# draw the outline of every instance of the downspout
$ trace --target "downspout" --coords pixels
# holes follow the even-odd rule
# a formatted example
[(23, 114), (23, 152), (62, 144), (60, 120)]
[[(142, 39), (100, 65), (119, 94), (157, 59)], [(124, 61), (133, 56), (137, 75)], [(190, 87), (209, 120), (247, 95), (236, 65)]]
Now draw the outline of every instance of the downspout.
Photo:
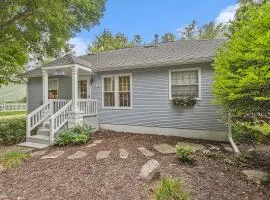
[(241, 154), (241, 153), (233, 140), (232, 135), (232, 127), (231, 118), (231, 114), (229, 111), (228, 116), (228, 138), (231, 145), (233, 149), (236, 154)]

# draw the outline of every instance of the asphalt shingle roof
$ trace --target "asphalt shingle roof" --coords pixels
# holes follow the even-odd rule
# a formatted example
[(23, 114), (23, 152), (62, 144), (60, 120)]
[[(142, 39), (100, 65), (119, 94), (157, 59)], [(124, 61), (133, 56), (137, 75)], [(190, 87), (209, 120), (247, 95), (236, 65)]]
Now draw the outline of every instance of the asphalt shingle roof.
[[(144, 46), (120, 49), (112, 50), (99, 53), (82, 56), (77, 57), (70, 54), (63, 57), (59, 58), (52, 62), (43, 66), (47, 66), (45, 67), (51, 66), (71, 64), (79, 64), (84, 66), (89, 67), (95, 72), (107, 71), (120, 70), (142, 68), (165, 66), (186, 64), (193, 63), (212, 62), (216, 54), (218, 48), (222, 46), (225, 40), (220, 40), (217, 39), (213, 40), (183, 40), (171, 42), (157, 44), (157, 46)], [(36, 69), (25, 73), (24, 76), (30, 77), (33, 76), (40, 76), (40, 69)]]

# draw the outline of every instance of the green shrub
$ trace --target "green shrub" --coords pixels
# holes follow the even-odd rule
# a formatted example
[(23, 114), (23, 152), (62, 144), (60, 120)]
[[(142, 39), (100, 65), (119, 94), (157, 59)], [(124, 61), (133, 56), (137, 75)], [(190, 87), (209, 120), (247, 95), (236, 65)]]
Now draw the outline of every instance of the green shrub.
[(60, 146), (62, 146), (70, 144), (76, 145), (83, 144), (87, 142), (91, 139), (92, 135), (92, 128), (88, 126), (75, 126), (74, 128), (66, 129), (63, 130), (59, 132), (56, 137), (56, 144)]
[(7, 153), (3, 155), (0, 159), (0, 161), (6, 169), (7, 168), (13, 168), (17, 167), (21, 164), (24, 159), (25, 161), (25, 159), (30, 157), (30, 154), (25, 152), (7, 152)]
[(180, 154), (181, 159), (185, 162), (188, 162), (192, 161), (191, 154), (193, 153), (193, 149), (191, 147), (187, 146), (180, 145), (176, 145), (176, 151), (179, 156)]
[(22, 118), (16, 118), (10, 119), (0, 120), (0, 143), (5, 144), (16, 144), (21, 142), (24, 140), (26, 131), (26, 121), (24, 117)]
[(155, 200), (189, 200), (189, 193), (182, 188), (182, 181), (179, 179), (173, 179), (169, 177), (163, 177), (160, 184), (155, 192)]
[(270, 143), (269, 125), (264, 124), (260, 125), (252, 125), (245, 123), (234, 123), (232, 127), (232, 132), (234, 140), (240, 143), (249, 144), (255, 144)]

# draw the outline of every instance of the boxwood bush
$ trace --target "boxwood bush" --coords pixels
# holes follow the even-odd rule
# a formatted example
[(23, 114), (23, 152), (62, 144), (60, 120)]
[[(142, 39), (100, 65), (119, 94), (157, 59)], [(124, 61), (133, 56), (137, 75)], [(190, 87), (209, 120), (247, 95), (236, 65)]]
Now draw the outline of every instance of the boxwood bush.
[(0, 120), (0, 143), (5, 145), (16, 144), (21, 142), (25, 139), (26, 127), (26, 122), (25, 117), (20, 117), (22, 118), (18, 118), (6, 119)]
[(72, 144), (75, 145), (83, 144), (87, 142), (92, 138), (92, 134), (93, 130), (92, 127), (84, 125), (85, 126), (80, 126), (78, 125), (74, 127), (69, 129), (64, 129), (57, 134), (56, 139), (56, 145), (61, 146)]

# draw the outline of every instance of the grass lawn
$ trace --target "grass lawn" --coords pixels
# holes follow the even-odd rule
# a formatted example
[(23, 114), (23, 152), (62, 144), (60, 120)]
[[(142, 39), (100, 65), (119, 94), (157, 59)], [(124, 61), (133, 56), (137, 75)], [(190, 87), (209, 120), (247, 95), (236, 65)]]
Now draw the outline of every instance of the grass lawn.
[[(208, 199), (251, 199), (270, 200), (270, 186), (257, 185), (246, 177), (242, 171), (246, 169), (262, 168), (264, 166), (266, 171), (270, 170), (270, 149), (253, 159), (251, 158), (245, 162), (241, 160), (235, 161), (236, 156), (232, 153), (226, 153), (220, 144), (214, 144), (221, 147), (218, 156), (214, 156), (210, 157), (202, 152), (196, 152), (193, 156), (194, 162), (188, 164), (181, 161), (177, 155), (171, 154), (164, 155), (160, 153), (153, 148), (154, 145), (164, 143), (174, 146), (184, 139), (176, 137), (169, 137), (153, 135), (147, 135), (127, 133), (118, 133), (110, 131), (98, 131), (94, 136), (94, 140), (104, 140), (99, 144), (89, 147), (87, 146), (93, 142), (91, 140), (88, 144), (77, 146), (55, 147), (48, 148), (44, 155), (37, 154), (23, 162), (20, 167), (2, 172), (0, 180), (0, 195), (4, 196), (8, 199), (27, 199), (31, 200), (52, 199), (77, 199), (112, 200), (116, 199), (123, 200), (132, 199), (136, 200), (145, 199), (153, 199), (153, 192), (156, 187), (156, 182), (147, 183), (138, 179), (139, 173), (142, 166), (151, 159), (155, 159), (160, 165), (161, 176), (169, 176), (175, 178), (180, 178), (183, 182), (183, 188), (190, 192), (191, 199), (203, 200)], [(112, 151), (107, 159), (97, 160), (96, 156), (99, 151)], [(44, 159), (40, 159), (45, 155), (56, 152), (57, 151), (64, 151), (58, 158)], [(146, 157), (137, 149), (143, 146), (154, 154), (152, 157)], [(83, 158), (73, 159), (67, 158), (78, 151), (86, 154)], [(119, 154), (119, 149), (125, 149), (129, 154), (126, 159), (121, 158)], [(212, 143), (205, 141), (200, 141), (207, 149)]]
[(25, 111), (11, 111), (9, 112), (0, 112), (0, 120), (6, 119), (10, 119), (20, 117), (24, 117), (26, 113)]

